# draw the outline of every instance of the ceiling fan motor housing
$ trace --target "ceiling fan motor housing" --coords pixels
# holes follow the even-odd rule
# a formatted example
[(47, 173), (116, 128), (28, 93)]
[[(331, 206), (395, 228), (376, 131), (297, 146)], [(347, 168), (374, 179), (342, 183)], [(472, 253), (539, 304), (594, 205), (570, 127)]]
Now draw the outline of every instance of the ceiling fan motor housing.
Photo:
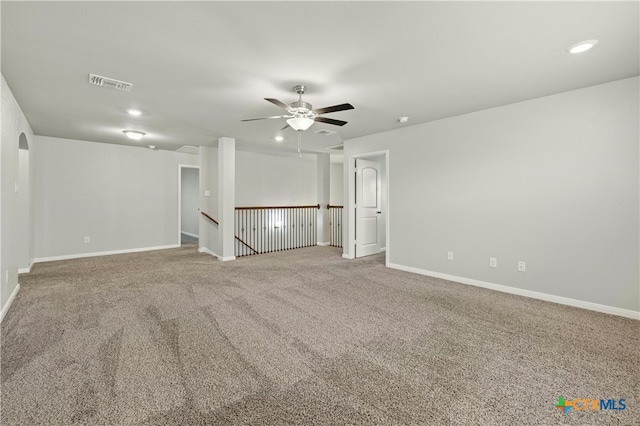
[(297, 101), (289, 104), (288, 111), (289, 113), (294, 114), (306, 114), (312, 111), (312, 105), (309, 103), (302, 101)]

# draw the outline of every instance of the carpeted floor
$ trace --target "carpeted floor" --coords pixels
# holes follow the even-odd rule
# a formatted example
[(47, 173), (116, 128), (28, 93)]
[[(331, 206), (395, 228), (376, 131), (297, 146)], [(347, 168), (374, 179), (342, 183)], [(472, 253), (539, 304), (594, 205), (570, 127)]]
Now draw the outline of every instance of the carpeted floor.
[[(255, 256), (224, 263), (188, 248), (37, 264), (31, 274), (20, 276), (21, 290), (1, 325), (1, 425), (128, 424), (158, 425), (241, 424), (268, 425), (299, 424), (471, 424), (475, 425), (574, 424), (639, 424), (640, 326), (637, 321), (486, 290), (385, 268), (381, 255), (351, 261), (340, 258), (340, 249), (316, 247)], [(560, 395), (569, 400), (580, 398), (626, 399), (626, 411), (575, 411), (564, 414), (554, 407)]]

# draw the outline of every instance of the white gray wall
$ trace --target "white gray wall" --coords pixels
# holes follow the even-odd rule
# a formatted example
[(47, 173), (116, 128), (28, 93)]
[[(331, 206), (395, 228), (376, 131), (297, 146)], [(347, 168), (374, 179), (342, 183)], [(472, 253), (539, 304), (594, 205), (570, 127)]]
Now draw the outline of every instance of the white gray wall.
[[(213, 147), (199, 146), (200, 153), (199, 157), (200, 165), (200, 201), (201, 211), (218, 220), (218, 149)], [(208, 250), (217, 255), (220, 253), (218, 238), (218, 226), (213, 223), (208, 219), (201, 215), (199, 221), (199, 248)]]
[[(33, 132), (3, 76), (0, 76), (0, 84), (1, 100), (0, 109), (1, 113), (0, 132), (0, 209), (1, 213), (0, 222), (0, 302), (1, 312), (6, 312), (7, 303), (18, 284), (18, 273), (21, 251), (15, 248), (24, 246), (24, 240), (29, 240), (29, 236), (21, 234), (19, 230), (19, 193), (14, 192), (14, 184), (19, 182), (19, 138), (22, 133), (26, 135), (29, 145), (32, 141)], [(7, 272), (9, 273), (7, 282)]]
[(330, 170), (330, 204), (335, 205), (343, 205), (343, 163), (331, 163)]
[(18, 184), (19, 188), (18, 199), (18, 237), (16, 249), (18, 252), (18, 265), (19, 271), (24, 271), (28, 270), (33, 259), (32, 254), (32, 241), (31, 237), (33, 229), (31, 204), (30, 177), (31, 168), (30, 165), (30, 155), (29, 150), (23, 149), (19, 149)]
[(312, 205), (317, 203), (316, 172), (316, 162), (314, 157), (313, 160), (237, 151), (236, 156), (236, 207), (260, 206)]
[[(188, 164), (197, 165), (197, 156), (161, 150), (39, 136), (34, 136), (35, 255), (37, 259), (114, 251), (178, 245), (178, 164)], [(84, 244), (84, 236), (90, 237), (90, 243)]]
[(199, 171), (197, 168), (181, 167), (181, 231), (193, 236), (198, 236), (199, 230), (199, 220), (200, 214), (198, 210), (200, 205), (199, 194)]
[[(354, 154), (389, 149), (389, 221), (390, 235), (387, 245), (390, 263), (418, 269), (593, 303), (636, 312), (640, 310), (639, 174), (639, 81), (636, 77), (392, 131), (345, 141), (345, 159)], [(518, 260), (527, 261), (527, 273), (517, 272)], [(489, 256), (498, 258), (498, 269), (488, 268)], [(447, 251), (454, 251), (455, 261), (447, 261)]]

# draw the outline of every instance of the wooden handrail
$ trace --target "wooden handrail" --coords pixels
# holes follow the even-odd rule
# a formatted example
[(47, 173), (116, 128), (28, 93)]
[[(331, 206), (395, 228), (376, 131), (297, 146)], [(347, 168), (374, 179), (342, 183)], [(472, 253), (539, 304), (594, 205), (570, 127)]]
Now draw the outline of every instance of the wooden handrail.
[(201, 215), (202, 215), (213, 222), (217, 225), (219, 225), (218, 221), (217, 221), (209, 215), (206, 213), (201, 211)]
[(235, 207), (235, 210), (249, 210), (270, 209), (288, 209), (309, 208), (315, 208), (319, 209), (320, 205), (318, 204), (316, 205), (292, 206), (267, 206), (261, 207), (263, 206), (251, 207)]
[(339, 205), (333, 205), (327, 204), (327, 209), (334, 208), (343, 208), (343, 206)]
[(256, 250), (247, 243), (243, 241), (243, 240), (236, 236), (235, 237), (236, 241), (237, 240), (251, 250), (256, 254), (259, 252)]
[[(255, 253), (259, 253), (255, 249), (238, 237), (236, 236), (234, 236), (236, 240), (237, 240)], [(200, 213), (208, 219), (215, 223), (215, 224), (219, 226), (219, 224), (216, 220), (206, 213), (201, 211)]]

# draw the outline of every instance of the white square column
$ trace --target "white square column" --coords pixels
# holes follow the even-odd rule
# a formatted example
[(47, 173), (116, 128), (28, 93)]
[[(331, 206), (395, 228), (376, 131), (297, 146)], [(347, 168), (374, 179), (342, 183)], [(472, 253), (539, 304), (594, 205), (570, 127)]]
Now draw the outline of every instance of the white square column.
[(317, 245), (324, 246), (328, 246), (330, 243), (330, 218), (329, 211), (327, 207), (330, 202), (330, 154), (324, 153), (317, 153), (317, 201), (320, 206), (318, 211), (317, 222)]
[(235, 138), (222, 137), (218, 141), (218, 196), (219, 230), (218, 234), (220, 253), (219, 260), (226, 261), (235, 260), (235, 234), (234, 230), (235, 224)]

